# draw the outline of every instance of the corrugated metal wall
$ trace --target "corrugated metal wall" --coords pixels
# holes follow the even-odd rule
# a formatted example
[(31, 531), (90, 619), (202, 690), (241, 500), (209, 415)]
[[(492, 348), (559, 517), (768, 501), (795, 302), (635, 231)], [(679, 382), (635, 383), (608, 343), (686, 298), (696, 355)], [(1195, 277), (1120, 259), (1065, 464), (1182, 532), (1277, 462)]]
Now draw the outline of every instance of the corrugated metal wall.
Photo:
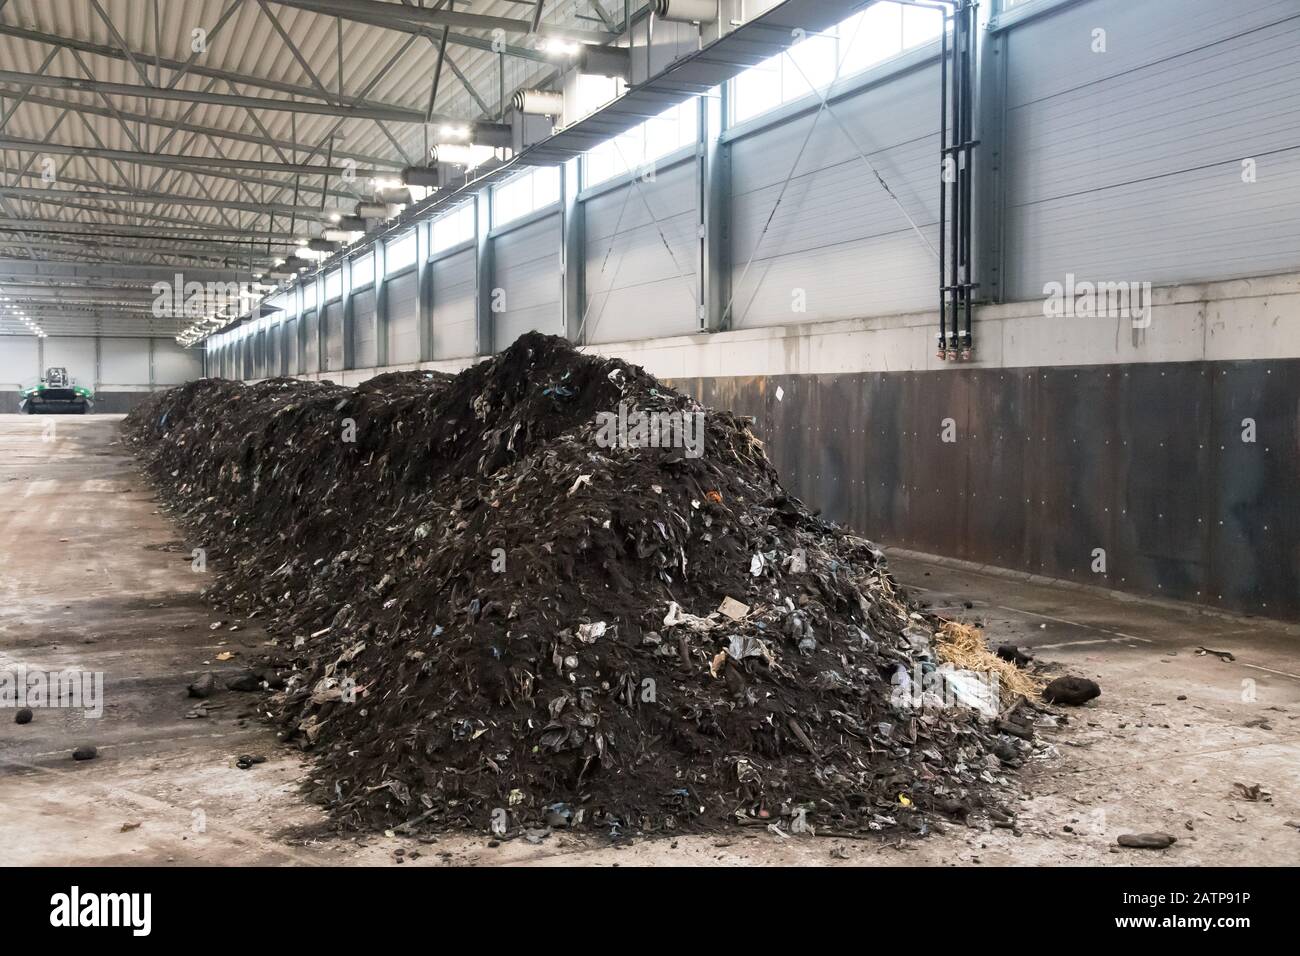
[(202, 377), (203, 373), (201, 349), (184, 349), (172, 339), (154, 339), (154, 384), (159, 385), (168, 385), (181, 384)]
[(255, 375), (259, 377), (268, 377), (273, 374), (270, 357), (270, 351), (269, 330), (263, 330), (256, 333), (253, 339), (253, 352)]
[(104, 338), (100, 345), (100, 383), (101, 387), (124, 386), (137, 386), (150, 381), (149, 340), (122, 338)]
[[(856, 151), (855, 141), (929, 240), (937, 245), (939, 125), (939, 72), (937, 56), (932, 62), (830, 104), (839, 122), (824, 113), (815, 121), (811, 112), (734, 141), (731, 151), (730, 253), (734, 301), (730, 327), (740, 328), (902, 313), (932, 308), (937, 298), (937, 261)], [(765, 236), (761, 232), (792, 169), (794, 174)]]
[[(1004, 67), (980, 72), (982, 123), (991, 136), (977, 154), (979, 179), (996, 173), (996, 186), (978, 212), (999, 212), (977, 230), (976, 242), (1000, 236), (999, 271), (1003, 300), (1038, 300), (1046, 282), (1079, 279), (1172, 283), (1294, 271), (1300, 263), (1300, 0), (1149, 0), (1090, 0), (1068, 3), (1038, 0), (1030, 18), (986, 34), (985, 63)], [(739, 329), (931, 311), (938, 297), (936, 264), (939, 144), (939, 66), (935, 44), (842, 81), (826, 112), (804, 99), (751, 119), (722, 135), (725, 250), (718, 268), (731, 285), (710, 299), (731, 302), (726, 324)], [(659, 169), (655, 182), (587, 191), (579, 212), (585, 340), (598, 344), (696, 331), (695, 162)], [(499, 351), (529, 328), (563, 335), (560, 214), (494, 232), (490, 287), (478, 291), (474, 249), (432, 262), (433, 359), (471, 355), (476, 337), (476, 295), (489, 302), (499, 289), (505, 309), (493, 315), (493, 346)], [(413, 276), (390, 282), (387, 362), (402, 365), (418, 360), (419, 323)], [(366, 304), (358, 294), (354, 368), (377, 362), (363, 343)], [(326, 334), (329, 372), (343, 367), (333, 305)], [(1243, 159), (1254, 162), (1255, 182), (1243, 181)]]
[(269, 377), (275, 377), (282, 374), (282, 327), (278, 322), (266, 330), (266, 361), (267, 365), (265, 374)]
[(315, 310), (304, 313), (302, 320), (304, 324), (303, 335), (303, 347), (302, 366), (305, 373), (315, 373), (320, 371), (318, 340), (319, 330), (319, 313)]
[(696, 166), (693, 159), (657, 173), (654, 182), (642, 181), (595, 195), (585, 202), (586, 266), (585, 340), (595, 343), (696, 332), (699, 326), (695, 315), (698, 290), (696, 243)]
[[(1092, 0), (1010, 29), (1007, 44), (1007, 84), (1004, 265), (1007, 299), (1040, 298), (1044, 284), (1075, 274), (1079, 279), (1163, 283), (1210, 280), (1290, 271), (1300, 267), (1300, 76), (1295, 57), (1300, 44), (1300, 4), (1293, 0), (1195, 0), (1135, 4), (1125, 0)], [(1257, 182), (1243, 182), (1243, 159), (1255, 159)], [(1105, 52), (1094, 52), (1095, 29), (1104, 29)]]
[[(44, 367), (67, 367), (70, 376), (80, 383), (94, 385), (96, 370), (96, 347), (94, 337), (69, 337), (54, 336), (44, 339)], [(140, 343), (147, 347), (145, 339)]]
[(375, 290), (372, 286), (353, 294), (351, 302), (353, 312), (352, 331), (353, 338), (352, 349), (352, 359), (354, 367), (372, 367), (378, 364), (378, 347), (376, 321)]
[(28, 335), (17, 336), (7, 335), (0, 339), (0, 389), (8, 390), (31, 384), (40, 373), (38, 344), (35, 337)]
[(324, 345), (323, 352), (324, 367), (320, 371), (336, 371), (344, 368), (344, 335), (342, 302), (336, 301), (325, 306), (321, 313), (322, 328)]
[(561, 247), (560, 215), (556, 213), (508, 231), (493, 239), (494, 277), (492, 295), (500, 291), (498, 301), (504, 301), (504, 310), (495, 313), (494, 346), (497, 351), (505, 349), (520, 335), (533, 329), (552, 334), (564, 334), (564, 325), (561, 307), (560, 251)]
[(433, 359), (443, 359), (473, 356), (476, 345), (476, 250), (470, 248), (431, 262), (431, 279), (433, 291)]
[(299, 319), (292, 318), (285, 321), (285, 336), (284, 345), (286, 352), (286, 374), (291, 376), (299, 373), (301, 369), (301, 360), (302, 352), (299, 340)]
[[(51, 336), (42, 342), (29, 335), (1, 335), (0, 340), (0, 411), (17, 411), (18, 389), (34, 384), (49, 367), (66, 367), (75, 381), (96, 390), (96, 410), (104, 412), (126, 412), (133, 406), (135, 399), (152, 388), (162, 388), (191, 381), (204, 375), (202, 348), (184, 349), (171, 338), (92, 336)], [(211, 374), (221, 374), (220, 349), (210, 353)], [(98, 345), (98, 372), (95, 364)]]
[(388, 317), (387, 364), (408, 364), (420, 361), (420, 348), (418, 286), (416, 271), (412, 270), (397, 276), (389, 281), (386, 286)]

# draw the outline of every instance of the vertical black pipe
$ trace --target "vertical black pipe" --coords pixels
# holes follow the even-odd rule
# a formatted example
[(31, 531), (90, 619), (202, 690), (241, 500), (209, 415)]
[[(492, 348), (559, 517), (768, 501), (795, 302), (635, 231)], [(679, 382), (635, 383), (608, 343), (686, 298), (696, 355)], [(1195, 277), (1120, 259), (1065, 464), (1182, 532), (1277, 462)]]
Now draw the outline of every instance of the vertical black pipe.
[(972, 286), (973, 272), (971, 258), (973, 170), (973, 112), (972, 96), (974, 4), (968, 3), (965, 10), (963, 86), (963, 126), (962, 137), (964, 145), (963, 236), (963, 309), (965, 316), (965, 334), (962, 346), (968, 355), (973, 345), (972, 330)]
[(961, 331), (962, 207), (962, 166), (964, 154), (962, 150), (962, 115), (967, 106), (962, 99), (966, 89), (962, 84), (963, 61), (962, 56), (962, 4), (959, 0), (953, 12), (953, 66), (952, 85), (953, 107), (953, 229), (950, 250), (952, 257), (952, 283), (950, 287), (949, 303), (952, 308), (952, 336), (948, 353), (952, 358), (957, 359), (958, 336)]
[(947, 262), (945, 257), (948, 179), (947, 172), (949, 158), (948, 151), (948, 62), (948, 11), (944, 10), (941, 43), (941, 178), (939, 220), (939, 315), (938, 358), (943, 361), (946, 357)]

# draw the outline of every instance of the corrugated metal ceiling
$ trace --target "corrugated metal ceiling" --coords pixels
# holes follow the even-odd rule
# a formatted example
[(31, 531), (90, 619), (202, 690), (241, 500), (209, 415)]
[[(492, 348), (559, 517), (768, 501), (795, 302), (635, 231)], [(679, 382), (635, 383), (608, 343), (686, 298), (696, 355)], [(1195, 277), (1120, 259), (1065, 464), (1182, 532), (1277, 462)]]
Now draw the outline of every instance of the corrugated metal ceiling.
[[(266, 237), (256, 250), (261, 256), (291, 249), (293, 236), (320, 229), (317, 212), (368, 198), (369, 182), (331, 179), (324, 197), (325, 177), (267, 170), (174, 168), (126, 158), (70, 154), (64, 147), (277, 163), (341, 164), (350, 159), (361, 168), (394, 169), (425, 162), (427, 129), (423, 123), (346, 115), (349, 110), (393, 108), (421, 120), (427, 109), (443, 26), (431, 24), (422, 35), (329, 14), (316, 7), (368, 16), (418, 7), (524, 20), (533, 17), (533, 2), (523, 0), (0, 0), (0, 284), (5, 282), (4, 259), (250, 266), (248, 234)], [(452, 27), (433, 113), (470, 120), (497, 113), (502, 59), (489, 48), (492, 30), (458, 23)], [(541, 27), (604, 31), (623, 10), (614, 0), (548, 0), (542, 10)], [(534, 57), (504, 56), (506, 96), (551, 74), (555, 68), (532, 52), (537, 35), (511, 30), (503, 40)], [(125, 308), (88, 310), (82, 323), (76, 308), (48, 308), (47, 330), (117, 327), (148, 318)], [(60, 78), (128, 86), (128, 90), (75, 89)], [(219, 102), (229, 96), (259, 97), (265, 102), (239, 105)], [(186, 102), (184, 94), (217, 94), (218, 102)], [(12, 317), (0, 313), (0, 332), (14, 330)], [(140, 331), (159, 331), (157, 320), (140, 323)], [(305, 104), (299, 109), (281, 109), (271, 102)], [(132, 95), (132, 88), (157, 87), (145, 96)], [(344, 116), (302, 110), (334, 110), (342, 104)]]

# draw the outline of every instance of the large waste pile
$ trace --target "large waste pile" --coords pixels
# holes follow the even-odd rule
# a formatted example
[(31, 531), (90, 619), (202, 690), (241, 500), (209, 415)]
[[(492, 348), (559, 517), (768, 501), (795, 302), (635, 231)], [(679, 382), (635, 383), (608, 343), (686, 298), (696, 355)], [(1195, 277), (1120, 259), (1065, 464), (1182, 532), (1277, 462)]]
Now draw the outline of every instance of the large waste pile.
[(248, 385), (205, 379), (154, 396), (130, 415), (123, 428), (168, 502), (221, 570), (208, 595), (217, 606), (264, 620), (277, 643), (257, 678), (271, 692), (262, 705), (291, 741), (317, 756), (314, 793), (344, 827), (502, 828), (576, 826), (648, 832), (732, 823), (815, 827), (829, 832), (924, 831), (933, 813), (964, 817), (988, 807), (1004, 772), (994, 753), (1006, 744), (976, 712), (899, 692), (936, 665), (931, 641), (937, 622), (908, 607), (870, 541), (819, 518), (786, 492), (745, 419), (699, 406), (633, 365), (578, 353), (561, 339), (529, 333), (500, 355), (453, 376), (419, 372), (382, 376), (358, 388), (279, 379)]

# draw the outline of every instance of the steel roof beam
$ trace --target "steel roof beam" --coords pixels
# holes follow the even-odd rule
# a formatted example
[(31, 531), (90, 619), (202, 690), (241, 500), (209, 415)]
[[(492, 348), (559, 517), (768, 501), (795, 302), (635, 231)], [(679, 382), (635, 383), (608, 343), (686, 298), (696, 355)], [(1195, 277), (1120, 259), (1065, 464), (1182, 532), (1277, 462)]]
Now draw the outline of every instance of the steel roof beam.
[[(421, 124), (426, 122), (424, 111), (419, 109), (368, 106), (364, 107), (220, 93), (109, 82), (68, 76), (46, 76), (10, 70), (0, 70), (0, 82), (44, 88), (62, 89), (106, 95), (138, 97), (144, 99), (157, 99), (264, 110), (334, 116), (346, 119), (374, 120)], [(440, 117), (434, 122), (458, 122), (451, 117)], [(73, 106), (77, 104), (60, 103), (64, 106)]]
[[(213, 236), (236, 236), (249, 243), (280, 242), (292, 242), (298, 238), (297, 234), (284, 231), (274, 232), (259, 231), (253, 234), (244, 229), (234, 229), (218, 224), (198, 223), (175, 217), (162, 217), (129, 213), (121, 215), (136, 215), (142, 218), (156, 219), (161, 223), (179, 223), (179, 225), (131, 224), (104, 222), (70, 221), (46, 218), (17, 218), (0, 216), (0, 227), (13, 227), (22, 232), (29, 232), (34, 235), (53, 230), (88, 230), (98, 234), (115, 234), (153, 238), (171, 235), (186, 236), (197, 234), (194, 238), (208, 239)], [(103, 213), (111, 212), (98, 207), (82, 206), (76, 208)]]
[[(129, 245), (106, 243), (100, 237), (87, 236), (85, 242), (79, 242), (73, 238), (43, 238), (32, 234), (29, 244), (36, 248), (57, 250), (68, 249), (81, 250), (106, 255), (112, 252), (136, 253), (141, 252), (157, 252), (165, 254), (192, 255), (232, 260), (240, 262), (267, 261), (277, 258), (276, 254), (237, 246), (225, 247), (188, 243), (178, 240), (171, 240), (175, 245), (167, 246), (133, 243)], [(0, 245), (27, 245), (17, 239), (0, 234)]]
[[(76, 279), (120, 279), (142, 281), (170, 281), (175, 276), (175, 269), (165, 264), (127, 264), (87, 263), (70, 260), (27, 260), (0, 257), (0, 284), (13, 280), (24, 281), (37, 277)], [(201, 268), (188, 270), (185, 274), (186, 281), (252, 282), (251, 270)]]
[[(237, 210), (262, 215), (275, 214), (300, 217), (315, 221), (319, 219), (320, 210), (316, 208), (272, 203), (261, 204), (205, 197), (183, 196), (123, 188), (121, 192), (89, 192), (82, 190), (43, 189), (27, 187), (0, 186), (0, 196), (33, 200), (44, 203), (60, 204), (65, 199), (75, 201), (99, 201), (136, 204), (161, 202), (227, 210)], [(124, 211), (122, 215), (134, 215)]]
[(411, 32), (415, 28), (448, 26), (487, 30), (499, 29), (509, 33), (559, 38), (573, 41), (603, 44), (613, 39), (616, 35), (605, 31), (587, 30), (543, 24), (535, 31), (530, 20), (494, 16), (441, 9), (422, 8), (367, 0), (270, 0), (276, 4), (347, 19), (356, 19), (404, 32)]
[[(462, 34), (453, 30), (448, 32), (448, 42), (459, 46), (496, 53), (501, 53), (518, 58), (547, 63), (553, 62), (551, 58), (536, 49), (505, 43), (498, 43), (495, 49), (493, 38)], [(426, 36), (441, 39), (441, 32), (412, 23), (404, 27), (398, 27), (385, 18), (381, 9), (380, 15), (357, 12), (350, 13), (344, 19), (419, 36)], [(299, 8), (329, 16), (336, 16), (326, 9), (318, 9), (304, 4)], [(385, 4), (385, 8), (393, 5)]]
[[(134, 151), (51, 143), (0, 136), (0, 151), (32, 152), (38, 155), (59, 155), (91, 159), (103, 159), (147, 166), (183, 170), (201, 175), (278, 189), (293, 183), (240, 175), (226, 170), (247, 169), (301, 175), (343, 177), (348, 174), (347, 168), (218, 158), (196, 157), (174, 154), (141, 153)], [(352, 174), (358, 180), (389, 177), (393, 171), (368, 169), (353, 169)], [(357, 200), (360, 194), (330, 190), (329, 195), (342, 199)]]
[[(280, 139), (234, 130), (221, 129), (190, 123), (123, 111), (117, 112), (96, 105), (77, 103), (48, 96), (28, 95), (25, 102), (114, 119), (118, 116), (127, 121), (228, 139), (273, 148), (311, 152), (311, 148), (300, 144), (296, 145)], [(403, 168), (402, 160), (364, 154), (335, 150), (334, 155), (336, 159), (343, 159), (396, 169)], [(15, 95), (1, 90), (0, 96), (10, 96)]]
[[(0, 35), (4, 35), (108, 58), (126, 60), (132, 57), (144, 57), (166, 69), (176, 71), (186, 70), (186, 62), (123, 49), (80, 39), (64, 37), (8, 24), (0, 24)], [(195, 64), (188, 67), (188, 73), (214, 79), (235, 81), (244, 85), (297, 96), (338, 101), (336, 96), (326, 97), (315, 88)], [(400, 105), (383, 103), (346, 95), (341, 98), (344, 105), (366, 108), (384, 108), (403, 109)]]

